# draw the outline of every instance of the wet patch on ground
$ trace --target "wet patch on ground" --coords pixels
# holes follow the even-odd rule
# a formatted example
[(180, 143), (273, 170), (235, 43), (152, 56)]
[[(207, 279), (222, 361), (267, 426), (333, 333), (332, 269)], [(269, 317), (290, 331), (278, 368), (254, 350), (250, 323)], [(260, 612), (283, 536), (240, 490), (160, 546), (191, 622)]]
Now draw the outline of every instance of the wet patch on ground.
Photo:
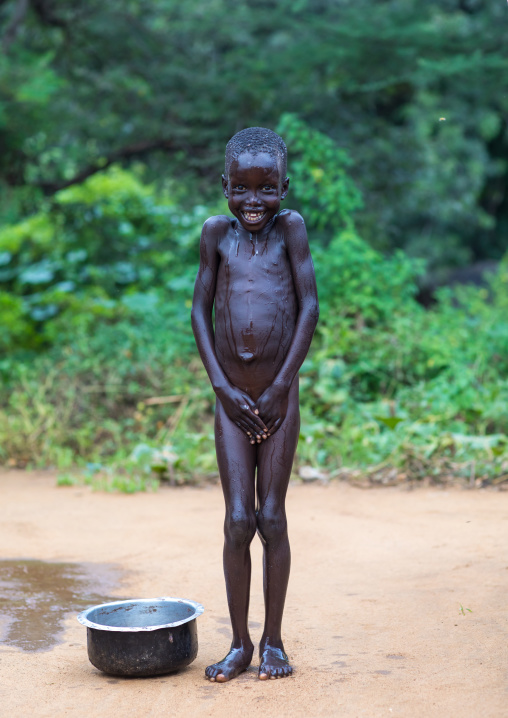
[(117, 566), (105, 564), (81, 563), (61, 563), (24, 559), (0, 560), (0, 643), (32, 652), (49, 650), (63, 641), (64, 621), (68, 613), (81, 611), (90, 606), (120, 599), (111, 596), (121, 579), (121, 570)]

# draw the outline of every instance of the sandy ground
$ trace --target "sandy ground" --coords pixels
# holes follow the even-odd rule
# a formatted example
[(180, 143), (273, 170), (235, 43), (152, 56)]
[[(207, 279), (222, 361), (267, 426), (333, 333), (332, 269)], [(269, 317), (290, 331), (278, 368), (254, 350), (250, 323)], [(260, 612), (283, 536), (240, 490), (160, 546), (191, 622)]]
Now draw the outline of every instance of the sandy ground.
[[(86, 659), (86, 631), (71, 614), (66, 617), (63, 643), (45, 652), (28, 652), (0, 643), (0, 715), (7, 717), (208, 716), (379, 716), (478, 718), (508, 716), (508, 492), (451, 490), (357, 489), (344, 484), (291, 486), (287, 499), (293, 563), (284, 624), (284, 639), (295, 668), (294, 678), (260, 682), (254, 668), (228, 684), (211, 684), (204, 679), (204, 667), (227, 653), (230, 637), (221, 563), (223, 504), (220, 487), (165, 489), (156, 494), (105, 495), (78, 488), (57, 488), (51, 475), (11, 472), (0, 474), (0, 559), (29, 557), (53, 561), (116, 562), (125, 572), (115, 595), (136, 597), (179, 596), (202, 602), (206, 612), (198, 621), (199, 651), (196, 661), (182, 673), (150, 679), (116, 679), (100, 673)], [(260, 636), (263, 613), (259, 540), (255, 539), (251, 619), (254, 640)]]

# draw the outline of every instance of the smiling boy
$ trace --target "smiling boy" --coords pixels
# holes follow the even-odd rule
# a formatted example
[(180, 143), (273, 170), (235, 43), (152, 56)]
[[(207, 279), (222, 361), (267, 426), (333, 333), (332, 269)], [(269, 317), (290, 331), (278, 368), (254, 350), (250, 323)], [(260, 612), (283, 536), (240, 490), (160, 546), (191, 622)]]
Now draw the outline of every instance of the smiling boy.
[[(209, 218), (203, 227), (200, 245), (200, 264), (195, 286), (192, 314), (192, 325), (198, 349), (216, 395), (215, 430), (217, 458), (226, 507), (223, 563), (233, 638), (230, 651), (223, 660), (208, 667), (205, 672), (210, 681), (227, 682), (249, 667), (254, 647), (247, 629), (251, 571), (250, 544), (257, 530), (263, 545), (265, 624), (259, 647), (259, 679), (282, 678), (293, 673), (281, 638), (281, 625), (290, 568), (290, 555), (285, 508), (285, 498), (299, 434), (299, 405), (298, 372), (311, 343), (319, 312), (315, 277), (304, 221), (296, 211), (279, 209), (288, 192), (289, 181), (286, 175), (287, 150), (278, 134), (263, 128), (249, 128), (236, 134), (227, 144), (223, 191), (234, 219), (223, 215)], [(211, 319), (215, 303), (215, 330)]]

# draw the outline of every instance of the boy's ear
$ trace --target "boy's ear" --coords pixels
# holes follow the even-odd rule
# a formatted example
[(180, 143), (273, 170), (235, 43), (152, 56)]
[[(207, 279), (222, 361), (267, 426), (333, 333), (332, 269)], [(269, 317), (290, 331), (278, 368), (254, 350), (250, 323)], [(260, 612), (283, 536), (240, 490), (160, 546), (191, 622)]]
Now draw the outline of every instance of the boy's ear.
[(226, 199), (228, 199), (228, 180), (224, 177), (226, 176), (222, 175), (222, 183), (223, 193)]
[(288, 193), (289, 187), (289, 181), (290, 181), (288, 177), (287, 177), (282, 181), (281, 192), (281, 200), (285, 199)]

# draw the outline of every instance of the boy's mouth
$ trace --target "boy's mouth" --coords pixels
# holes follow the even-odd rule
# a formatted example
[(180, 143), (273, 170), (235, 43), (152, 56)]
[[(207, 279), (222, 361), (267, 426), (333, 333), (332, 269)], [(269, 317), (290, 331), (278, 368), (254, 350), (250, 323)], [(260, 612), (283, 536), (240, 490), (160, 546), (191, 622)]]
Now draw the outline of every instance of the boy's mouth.
[(259, 221), (265, 216), (266, 212), (264, 211), (256, 211), (258, 212), (250, 211), (242, 211), (242, 216), (249, 222), (257, 222)]

